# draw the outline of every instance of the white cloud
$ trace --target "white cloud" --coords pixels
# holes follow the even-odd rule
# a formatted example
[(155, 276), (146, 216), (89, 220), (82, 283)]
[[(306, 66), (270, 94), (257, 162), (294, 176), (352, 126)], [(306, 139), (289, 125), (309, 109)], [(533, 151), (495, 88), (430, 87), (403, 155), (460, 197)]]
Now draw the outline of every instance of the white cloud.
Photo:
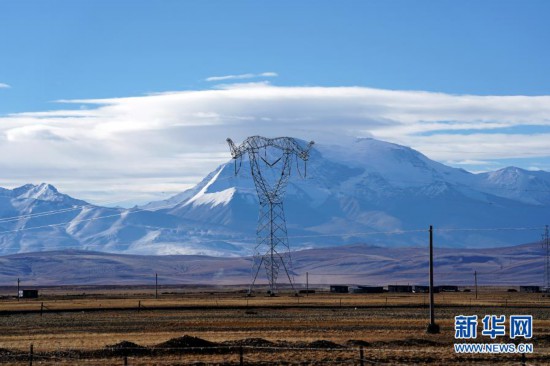
[(11, 88), (11, 86), (5, 83), (0, 83), (0, 89), (5, 88)]
[(212, 76), (205, 79), (205, 80), (210, 82), (214, 81), (218, 81), (237, 80), (248, 79), (264, 77), (277, 77), (278, 75), (277, 73), (273, 72), (266, 72), (262, 73), (256, 74), (251, 73), (232, 75), (216, 76)]
[(494, 163), (490, 161), (476, 160), (460, 160), (458, 161), (447, 161), (446, 164), (449, 165), (490, 165), (494, 164)]
[[(0, 118), (0, 168), (3, 173), (3, 181), (12, 185), (47, 181), (76, 196), (90, 199), (110, 197), (121, 200), (137, 197), (143, 200), (158, 198), (152, 192), (174, 193), (188, 187), (220, 164), (231, 159), (225, 140), (229, 136), (237, 142), (253, 134), (272, 136), (288, 135), (324, 143), (339, 143), (344, 137), (369, 136), (410, 146), (439, 161), (463, 162), (465, 167), (470, 164), (509, 158), (525, 158), (525, 168), (536, 164), (550, 165), (550, 96), (489, 96), (455, 95), (417, 91), (396, 91), (357, 87), (283, 87), (260, 83), (230, 85), (210, 90), (172, 92), (136, 97), (59, 101), (73, 107), (61, 110), (13, 114)], [(541, 129), (541, 133), (522, 132), (525, 125)], [(80, 109), (83, 103), (89, 109)]]

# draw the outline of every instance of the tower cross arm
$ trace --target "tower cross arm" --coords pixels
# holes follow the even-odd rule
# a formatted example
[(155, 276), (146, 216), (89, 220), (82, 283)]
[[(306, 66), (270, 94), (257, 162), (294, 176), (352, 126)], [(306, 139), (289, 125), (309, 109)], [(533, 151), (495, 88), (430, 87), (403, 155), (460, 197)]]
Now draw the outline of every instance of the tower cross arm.
[(314, 145), (314, 141), (310, 141), (305, 148), (305, 149), (300, 146), (293, 140), (293, 142), (296, 146), (297, 144), (296, 152), (298, 157), (305, 161), (308, 160), (309, 156), (309, 152), (311, 148)]
[(241, 146), (236, 146), (234, 142), (233, 142), (231, 138), (227, 138), (226, 140), (230, 148), (230, 151), (233, 159), (237, 159), (243, 156), (247, 150), (247, 148), (245, 144), (239, 145)]
[(281, 137), (270, 139), (259, 136), (250, 136), (242, 144), (238, 146), (229, 138), (226, 139), (231, 151), (232, 157), (234, 159), (240, 158), (247, 152), (254, 151), (271, 146), (272, 147), (280, 149), (288, 153), (293, 153), (301, 159), (305, 161), (309, 158), (309, 152), (315, 141), (310, 141), (304, 148), (293, 138), (285, 137)]

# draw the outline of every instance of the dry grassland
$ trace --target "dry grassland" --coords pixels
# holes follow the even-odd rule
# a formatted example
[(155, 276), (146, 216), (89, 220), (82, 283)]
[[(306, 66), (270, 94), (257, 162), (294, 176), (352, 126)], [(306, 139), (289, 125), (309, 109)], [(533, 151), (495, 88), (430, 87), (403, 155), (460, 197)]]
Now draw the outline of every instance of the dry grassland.
[[(428, 321), (427, 294), (338, 294), (318, 293), (307, 296), (295, 297), (285, 293), (278, 297), (257, 296), (248, 298), (238, 292), (198, 292), (164, 294), (154, 300), (154, 291), (120, 292), (113, 290), (84, 294), (64, 293), (57, 288), (35, 300), (0, 299), (0, 364), (28, 365), (28, 347), (33, 344), (35, 365), (123, 365), (123, 356), (128, 356), (128, 365), (239, 364), (239, 346), (243, 346), (243, 362), (248, 365), (292, 364), (315, 365), (340, 364), (359, 365), (359, 347), (363, 346), (365, 364), (434, 364), (438, 365), (485, 364), (521, 365), (521, 355), (456, 355), (453, 350), (454, 336), (454, 315), (496, 315), (531, 314), (534, 319), (534, 354), (527, 356), (527, 365), (550, 364), (550, 298), (539, 294), (508, 293), (502, 290), (481, 292), (477, 300), (474, 293), (436, 293), (436, 319), (441, 327), (440, 335), (429, 335), (424, 332)], [(477, 342), (491, 343), (490, 337), (478, 337)], [(202, 347), (201, 339), (212, 343), (201, 349), (196, 349), (191, 346)], [(511, 340), (506, 337), (497, 341), (507, 343)], [(39, 309), (43, 302), (44, 306), (42, 316)], [(158, 346), (170, 340), (169, 346)], [(185, 335), (198, 338), (180, 338)]]

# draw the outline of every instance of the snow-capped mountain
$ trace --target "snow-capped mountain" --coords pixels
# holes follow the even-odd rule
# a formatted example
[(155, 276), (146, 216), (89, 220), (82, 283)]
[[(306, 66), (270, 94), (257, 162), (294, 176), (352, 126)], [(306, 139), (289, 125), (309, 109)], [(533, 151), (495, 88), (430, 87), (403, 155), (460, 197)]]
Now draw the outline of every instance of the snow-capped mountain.
[[(322, 247), (346, 244), (362, 243), (393, 247), (426, 245), (428, 225), (434, 225), (436, 247), (490, 247), (520, 244), (539, 239), (550, 208), (550, 173), (542, 171), (528, 171), (512, 167), (489, 173), (475, 174), (438, 163), (410, 148), (372, 139), (359, 139), (344, 146), (314, 145), (307, 166), (307, 176), (303, 163), (293, 161), (292, 172), (284, 202), (290, 244), (293, 249)], [(256, 222), (258, 214), (258, 200), (247, 157), (236, 166), (229, 160), (210, 173), (196, 186), (165, 201), (153, 202), (140, 208), (126, 209), (100, 207), (66, 196), (47, 184), (23, 186), (12, 190), (0, 189), (0, 254), (72, 248), (136, 254), (176, 254), (245, 255), (251, 253), (255, 244)]]
[[(489, 173), (474, 174), (433, 161), (413, 149), (372, 139), (358, 139), (353, 144), (345, 146), (316, 145), (308, 162), (307, 177), (301, 177), (297, 167), (290, 181), (285, 199), (285, 211), (291, 242), (296, 248), (325, 246), (359, 242), (388, 246), (419, 245), (426, 242), (426, 233), (387, 234), (392, 231), (425, 230), (432, 224), (439, 232), (436, 237), (439, 245), (451, 247), (477, 247), (498, 246), (522, 243), (538, 239), (539, 232), (527, 230), (474, 230), (479, 229), (543, 227), (550, 207), (550, 173), (541, 171), (534, 172), (512, 167)], [(213, 223), (254, 233), (258, 208), (258, 203), (248, 161), (244, 160), (237, 175), (232, 163), (222, 165), (191, 190), (188, 197), (172, 207), (160, 211), (189, 220)]]
[[(135, 208), (131, 209), (111, 208), (96, 206), (60, 193), (51, 185), (45, 183), (38, 185), (26, 185), (12, 190), (0, 189), (0, 254), (50, 250), (73, 249), (101, 250), (111, 252), (121, 252), (167, 254), (199, 253), (218, 254), (227, 252), (244, 253), (244, 249), (221, 243), (224, 252), (208, 249), (221, 245), (216, 240), (216, 227), (205, 225), (200, 229), (192, 223), (168, 214)], [(203, 237), (202, 230), (208, 227), (208, 243), (198, 243), (198, 238)], [(232, 231), (224, 228), (223, 235), (227, 236)]]

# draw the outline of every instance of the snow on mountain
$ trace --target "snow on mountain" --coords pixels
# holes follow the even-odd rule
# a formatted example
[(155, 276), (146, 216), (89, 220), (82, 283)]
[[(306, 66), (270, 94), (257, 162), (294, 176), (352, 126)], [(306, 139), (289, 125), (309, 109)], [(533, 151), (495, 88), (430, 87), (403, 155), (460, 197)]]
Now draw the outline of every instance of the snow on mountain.
[[(486, 230), (497, 228), (521, 228), (544, 227), (550, 205), (550, 172), (534, 172), (511, 167), (494, 172), (476, 174), (443, 165), (410, 148), (372, 139), (358, 139), (343, 146), (316, 144), (311, 151), (306, 171), (303, 163), (294, 161), (284, 203), (290, 244), (293, 249), (323, 247), (347, 244), (363, 243), (388, 247), (425, 245), (428, 225), (436, 227), (436, 245), (440, 247), (490, 247), (514, 245), (539, 239), (540, 232), (531, 230)], [(171, 198), (128, 210), (95, 206), (60, 193), (51, 184), (27, 185), (12, 190), (0, 189), (0, 254), (73, 248), (123, 253), (150, 254), (194, 254), (236, 256), (251, 254), (255, 243), (256, 223), (259, 209), (256, 189), (250, 171), (249, 160), (245, 157), (239, 165), (230, 160), (213, 171), (194, 187)]]
[(216, 182), (219, 176), (223, 169), (219, 169), (216, 173), (208, 183), (196, 194), (189, 199), (190, 200), (185, 201), (185, 205), (191, 205), (196, 206), (203, 205), (207, 205), (211, 207), (214, 207), (218, 205), (227, 205), (231, 200), (236, 190), (234, 186), (220, 191), (209, 193), (208, 192), (209, 187)]
[(529, 171), (514, 167), (508, 167), (492, 172), (479, 174), (480, 180), (477, 185), (477, 188), (486, 192), (492, 192), (496, 195), (508, 198), (529, 204), (542, 205), (547, 205), (550, 192), (550, 173), (543, 171)]
[(355, 140), (354, 145), (340, 146), (324, 146), (318, 147), (327, 159), (338, 161), (350, 166), (362, 169), (370, 175), (381, 176), (394, 187), (412, 187), (430, 184), (435, 181), (466, 182), (471, 179), (472, 174), (460, 169), (452, 168), (431, 160), (422, 154), (408, 147), (389, 143), (369, 138)]
[[(373, 232), (424, 229), (431, 224), (440, 229), (446, 229), (438, 237), (442, 245), (468, 247), (510, 245), (529, 241), (537, 237), (538, 233), (522, 231), (455, 231), (462, 228), (472, 229), (543, 226), (550, 199), (550, 189), (544, 189), (545, 179), (550, 173), (521, 171), (523, 177), (533, 176), (537, 179), (513, 179), (503, 176), (497, 181), (489, 179), (487, 174), (474, 174), (433, 161), (411, 148), (372, 139), (358, 139), (352, 144), (340, 146), (315, 145), (308, 163), (306, 179), (301, 176), (297, 166), (289, 183), (285, 200), (285, 210), (291, 243), (296, 248), (301, 248), (361, 242), (387, 246), (421, 244), (426, 242), (425, 233), (405, 235), (372, 234)], [(164, 211), (184, 219), (213, 223), (227, 227), (240, 228), (250, 236), (254, 234), (258, 209), (258, 203), (248, 161), (244, 158), (237, 176), (232, 162), (221, 166), (198, 185), (200, 193)], [(212, 205), (212, 201), (197, 202), (197, 198), (204, 195), (223, 198), (223, 205)]]
[[(117, 252), (168, 254), (206, 254), (215, 255), (245, 253), (245, 249), (223, 241), (231, 231), (225, 228), (221, 230), (212, 225), (198, 229), (193, 223), (183, 222), (180, 218), (159, 212), (148, 211), (143, 209), (131, 209), (109, 208), (92, 205), (58, 192), (53, 186), (45, 184), (35, 185), (29, 184), (12, 190), (0, 189), (0, 254), (54, 250), (59, 250), (71, 248)], [(207, 242), (203, 243), (199, 239), (207, 237)], [(220, 230), (223, 234), (223, 239), (219, 234)]]

